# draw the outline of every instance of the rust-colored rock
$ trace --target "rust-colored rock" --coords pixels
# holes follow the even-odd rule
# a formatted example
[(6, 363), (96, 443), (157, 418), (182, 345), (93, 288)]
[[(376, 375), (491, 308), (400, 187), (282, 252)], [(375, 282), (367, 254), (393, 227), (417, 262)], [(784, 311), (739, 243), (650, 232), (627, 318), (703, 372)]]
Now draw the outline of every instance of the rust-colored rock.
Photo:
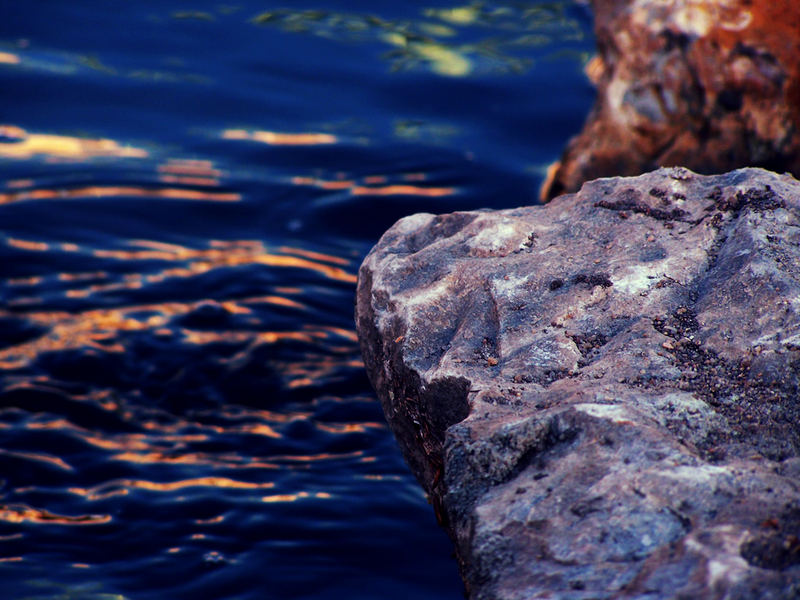
[(800, 181), (751, 168), (707, 178), (676, 167), (636, 177), (599, 180), (541, 207), (405, 217), (389, 230), (366, 258), (359, 272), (356, 319), (366, 367), (400, 447), (454, 541), (472, 600), (613, 599), (787, 600), (800, 598)]
[(578, 190), (583, 182), (600, 177), (640, 174), (662, 166), (683, 166), (702, 173), (719, 173), (746, 166), (759, 166), (800, 176), (800, 2), (793, 0), (593, 0), (598, 54), (587, 66), (587, 73), (597, 86), (599, 95), (582, 132), (569, 143), (561, 160), (552, 166), (541, 191), (542, 200)]

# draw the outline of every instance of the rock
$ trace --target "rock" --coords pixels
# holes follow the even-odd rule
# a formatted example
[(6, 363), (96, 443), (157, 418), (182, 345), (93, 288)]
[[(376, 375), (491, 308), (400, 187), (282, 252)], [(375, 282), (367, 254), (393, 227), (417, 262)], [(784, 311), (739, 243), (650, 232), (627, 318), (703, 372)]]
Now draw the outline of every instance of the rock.
[(800, 175), (800, 2), (789, 0), (758, 2), (746, 0), (593, 0), (598, 54), (587, 66), (587, 73), (597, 86), (597, 101), (581, 133), (569, 143), (560, 162), (552, 166), (541, 192), (542, 200), (578, 190), (583, 182), (605, 176), (636, 175), (663, 166), (681, 165), (705, 173), (719, 173), (746, 166), (758, 166)]
[(599, 180), (543, 206), (507, 210), (414, 215), (398, 221), (367, 256), (359, 272), (356, 318), (366, 368), (403, 453), (453, 540), (469, 595), (474, 599), (702, 598), (751, 599), (800, 598), (800, 183), (789, 176), (749, 168), (717, 176), (700, 176), (680, 167), (635, 177)]

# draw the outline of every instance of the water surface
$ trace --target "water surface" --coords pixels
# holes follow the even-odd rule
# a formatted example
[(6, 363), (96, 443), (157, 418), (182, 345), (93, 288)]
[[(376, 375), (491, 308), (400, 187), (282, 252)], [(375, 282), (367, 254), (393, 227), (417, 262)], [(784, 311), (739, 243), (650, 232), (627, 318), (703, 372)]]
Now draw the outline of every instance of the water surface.
[(357, 267), (369, 248), (396, 219), (408, 214), (533, 204), (546, 166), (559, 155), (567, 138), (579, 129), (593, 97), (582, 70), (592, 48), (588, 9), (570, 1), (440, 2), (323, 1), (312, 3), (122, 1), (0, 2), (0, 399), (0, 586), (3, 598), (136, 599), (406, 598), (457, 599), (462, 593), (448, 538), (438, 527), (421, 490), (403, 463), (364, 374), (351, 317)]

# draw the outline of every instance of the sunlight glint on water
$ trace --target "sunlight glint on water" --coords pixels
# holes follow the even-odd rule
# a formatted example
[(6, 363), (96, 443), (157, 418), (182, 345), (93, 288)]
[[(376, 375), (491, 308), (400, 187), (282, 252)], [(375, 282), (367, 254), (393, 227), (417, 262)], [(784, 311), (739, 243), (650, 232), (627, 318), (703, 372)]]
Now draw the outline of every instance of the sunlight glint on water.
[(358, 264), (371, 246), (396, 219), (412, 213), (507, 207), (533, 203), (545, 169), (581, 125), (593, 95), (581, 71), (592, 49), (590, 16), (584, 4), (568, 1), (395, 3), (325, 0), (322, 4), (281, 6), (259, 2), (45, 2), (6, 5), (0, 23), (0, 433), (0, 587), (4, 598), (112, 599), (462, 598), (451, 545), (399, 454), (365, 375), (351, 316)]

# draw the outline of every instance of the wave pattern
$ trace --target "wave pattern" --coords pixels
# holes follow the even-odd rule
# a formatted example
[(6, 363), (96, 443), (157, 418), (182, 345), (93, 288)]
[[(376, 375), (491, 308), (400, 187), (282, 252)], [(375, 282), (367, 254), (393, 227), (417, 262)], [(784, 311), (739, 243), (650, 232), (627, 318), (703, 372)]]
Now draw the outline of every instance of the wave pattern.
[(0, 432), (0, 599), (124, 600), (454, 599), (463, 597), (449, 543), (400, 455), (365, 376), (352, 321), (357, 264), (393, 221), (410, 214), (530, 204), (546, 167), (578, 128), (593, 98), (580, 73), (592, 45), (586, 9), (571, 0), (349, 2), (277, 8), (260, 1), (77, 2), (18, 3), (0, 19)]

